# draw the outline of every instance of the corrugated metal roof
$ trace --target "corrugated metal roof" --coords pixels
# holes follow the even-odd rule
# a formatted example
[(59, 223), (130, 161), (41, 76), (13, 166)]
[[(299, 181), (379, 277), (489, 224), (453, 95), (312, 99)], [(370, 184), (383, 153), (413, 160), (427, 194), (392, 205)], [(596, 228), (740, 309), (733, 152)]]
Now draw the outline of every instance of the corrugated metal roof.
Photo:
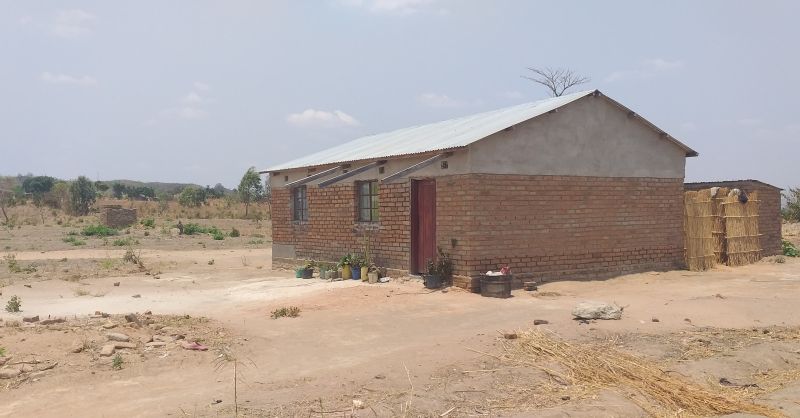
[[(323, 151), (270, 167), (262, 172), (271, 172), (297, 168), (393, 157), (452, 149), (463, 147), (512, 126), (554, 110), (576, 100), (600, 91), (590, 90), (552, 98), (463, 117), (359, 138)], [(675, 142), (687, 150), (687, 154), (695, 152), (670, 137)], [(663, 133), (648, 122), (652, 127)]]

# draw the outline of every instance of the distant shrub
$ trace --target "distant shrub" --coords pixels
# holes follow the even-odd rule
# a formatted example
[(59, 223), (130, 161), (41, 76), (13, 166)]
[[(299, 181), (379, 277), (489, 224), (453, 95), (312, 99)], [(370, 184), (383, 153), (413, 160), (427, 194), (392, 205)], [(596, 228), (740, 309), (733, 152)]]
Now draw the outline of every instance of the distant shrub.
[(279, 309), (272, 311), (271, 315), (272, 319), (277, 319), (283, 317), (287, 317), (294, 318), (299, 316), (300, 312), (300, 308), (295, 306), (289, 307), (283, 307)]
[(782, 215), (785, 220), (792, 222), (800, 222), (800, 188), (790, 188), (788, 192), (783, 194), (783, 196), (786, 201), (786, 206), (782, 210)]
[(195, 223), (188, 223), (183, 226), (183, 235), (193, 235), (205, 233), (209, 232), (207, 228)]
[(9, 301), (7, 303), (5, 310), (8, 312), (12, 313), (16, 313), (21, 311), (21, 299), (17, 296), (16, 295), (11, 297)]
[(141, 225), (145, 227), (146, 228), (154, 228), (155, 226), (155, 220), (152, 218), (145, 218), (140, 221)]
[(217, 232), (211, 234), (212, 238), (215, 240), (224, 240), (225, 238), (224, 234), (218, 231), (215, 231)]
[(79, 246), (84, 245), (87, 243), (86, 242), (77, 238), (77, 236), (73, 235), (68, 235), (67, 237), (63, 239), (63, 242), (68, 243), (69, 243), (74, 246)]
[(118, 235), (119, 233), (117, 230), (103, 225), (88, 225), (82, 230), (81, 234), (85, 236), (93, 236), (102, 237)]
[(130, 246), (139, 244), (139, 241), (134, 239), (130, 237), (127, 237), (123, 239), (117, 239), (113, 241), (113, 245), (116, 246)]
[(796, 257), (800, 256), (800, 252), (796, 247), (794, 244), (787, 240), (782, 240), (782, 249), (783, 255), (791, 257)]
[(239, 237), (240, 235), (240, 231), (234, 227), (231, 231), (230, 233), (230, 237)]

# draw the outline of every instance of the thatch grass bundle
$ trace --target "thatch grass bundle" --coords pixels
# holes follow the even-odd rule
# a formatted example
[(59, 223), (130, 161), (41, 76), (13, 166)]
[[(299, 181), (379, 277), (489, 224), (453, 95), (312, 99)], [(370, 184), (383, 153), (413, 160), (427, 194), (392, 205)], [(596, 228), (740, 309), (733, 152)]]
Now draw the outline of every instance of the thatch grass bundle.
[(727, 261), (728, 266), (739, 266), (753, 263), (759, 260), (761, 256), (759, 229), (759, 203), (757, 192), (751, 192), (746, 203), (740, 203), (738, 195), (732, 193), (726, 196), (722, 205), (725, 224), (725, 233)]
[(716, 264), (725, 264), (727, 260), (726, 254), (725, 225), (723, 210), (723, 204), (729, 191), (728, 187), (711, 188), (711, 201), (713, 220), (713, 228), (712, 232)]
[(771, 417), (784, 417), (782, 413), (770, 407), (749, 402), (746, 391), (734, 390), (714, 392), (685, 378), (666, 372), (653, 362), (618, 350), (609, 345), (597, 344), (572, 344), (561, 339), (551, 332), (536, 330), (519, 333), (518, 339), (505, 341), (505, 360), (543, 370), (552, 377), (567, 384), (588, 386), (598, 389), (616, 389), (655, 416), (714, 416), (741, 412)]
[(684, 220), (685, 254), (687, 267), (693, 271), (703, 271), (713, 268), (715, 264), (715, 245), (713, 236), (714, 226), (714, 217), (712, 209), (711, 191), (708, 189), (697, 191), (686, 191), (684, 197)]

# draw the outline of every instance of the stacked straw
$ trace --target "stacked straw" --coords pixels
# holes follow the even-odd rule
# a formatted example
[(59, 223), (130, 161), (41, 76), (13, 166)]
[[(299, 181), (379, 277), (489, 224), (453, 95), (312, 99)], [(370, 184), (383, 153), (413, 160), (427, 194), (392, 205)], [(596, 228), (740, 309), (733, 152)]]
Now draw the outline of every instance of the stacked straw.
[(739, 266), (749, 264), (758, 261), (761, 257), (758, 210), (759, 204), (757, 192), (752, 192), (749, 196), (747, 203), (740, 203), (738, 195), (732, 194), (727, 195), (722, 203), (725, 226), (725, 233), (727, 262), (728, 266)]
[(713, 229), (712, 234), (714, 247), (715, 261), (716, 264), (724, 264), (727, 262), (726, 251), (725, 228), (725, 223), (723, 211), (723, 204), (729, 191), (728, 188), (721, 187), (719, 188), (712, 188), (711, 200), (712, 200)]
[[(555, 379), (574, 385), (583, 385), (601, 389), (605, 388), (616, 389), (654, 416), (680, 416), (684, 415), (713, 416), (737, 413), (748, 413), (771, 417), (784, 417), (782, 413), (770, 407), (752, 403), (748, 400), (746, 391), (736, 390), (715, 393), (689, 380), (666, 372), (650, 361), (617, 350), (607, 345), (595, 344), (572, 344), (562, 340), (552, 333), (540, 329), (519, 333), (518, 339), (505, 342), (505, 360), (540, 369)], [(554, 363), (554, 367), (545, 366)]]
[(684, 197), (684, 224), (685, 250), (686, 264), (691, 271), (702, 271), (710, 269), (715, 265), (715, 244), (713, 234), (715, 221), (712, 209), (711, 191), (707, 189), (698, 191), (686, 191)]

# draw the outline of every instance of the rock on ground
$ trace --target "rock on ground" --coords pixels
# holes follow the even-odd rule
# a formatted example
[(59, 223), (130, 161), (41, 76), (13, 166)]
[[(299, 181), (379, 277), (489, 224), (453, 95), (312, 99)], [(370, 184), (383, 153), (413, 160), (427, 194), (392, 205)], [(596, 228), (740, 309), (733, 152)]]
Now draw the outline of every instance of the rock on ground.
[(115, 349), (115, 345), (113, 344), (105, 344), (101, 349), (99, 354), (102, 356), (106, 357), (110, 356), (114, 353)]
[(115, 349), (134, 349), (138, 346), (134, 343), (126, 342), (117, 342), (113, 344), (113, 345)]
[(621, 319), (623, 309), (617, 305), (603, 302), (589, 301), (585, 301), (577, 304), (573, 310), (572, 315), (577, 319), (592, 319), (615, 320)]
[(28, 323), (38, 322), (39, 320), (39, 316), (37, 315), (33, 316), (24, 316), (23, 318), (23, 322)]
[(106, 335), (109, 341), (127, 342), (130, 341), (130, 337), (127, 335), (122, 333), (118, 333), (112, 332), (113, 333), (107, 333)]
[(0, 379), (9, 379), (14, 378), (22, 374), (22, 370), (20, 369), (16, 369), (10, 368), (8, 369), (0, 369)]

